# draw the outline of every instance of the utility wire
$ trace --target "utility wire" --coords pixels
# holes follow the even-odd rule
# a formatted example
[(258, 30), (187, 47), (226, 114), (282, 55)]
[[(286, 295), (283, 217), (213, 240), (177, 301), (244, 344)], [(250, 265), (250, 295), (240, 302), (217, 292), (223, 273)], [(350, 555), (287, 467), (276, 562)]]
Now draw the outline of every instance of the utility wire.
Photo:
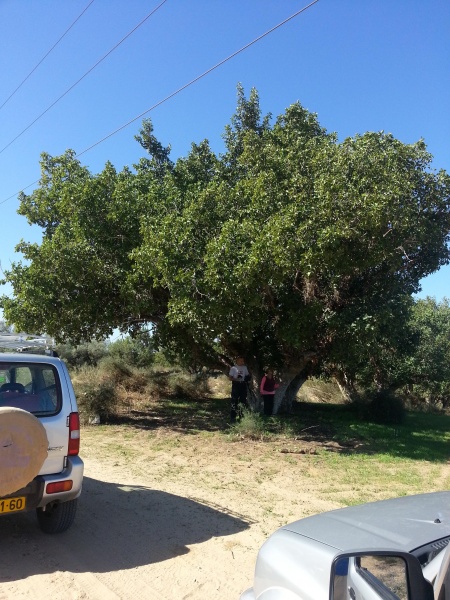
[[(79, 153), (76, 154), (76, 157), (81, 156), (108, 139), (148, 113), (178, 94), (204, 77), (222, 65), (236, 56), (290, 21), (316, 4), (320, 0), (314, 0), (312, 2), (250, 42), (198, 76), (146, 110), (137, 116)], [(17, 196), (21, 192), (17, 192), (0, 202), (0, 205)], [(36, 180), (21, 190), (22, 191), (38, 183)]]
[(4, 102), (0, 106), (0, 110), (4, 107), (15, 94), (36, 70), (55, 48), (67, 34), (93, 3), (95, 0), (91, 0), (90, 2), (70, 26), (50, 49), (45, 55), (36, 65)]
[(0, 150), (0, 154), (2, 153), (18, 139), (40, 119), (63, 98), (103, 61), (115, 50), (147, 20), (168, 0), (162, 0), (162, 2), (155, 8), (137, 25), (129, 32), (112, 48), (100, 59), (59, 97), (26, 127), (13, 139), (4, 147)]
[(232, 54), (190, 81), (155, 104), (126, 123), (76, 155), (78, 157), (89, 151), (114, 135), (127, 127), (134, 122), (161, 105), (212, 72), (213, 71), (256, 43), (291, 20), (311, 7), (320, 0), (314, 0), (310, 4), (304, 7), (280, 23), (264, 33)]

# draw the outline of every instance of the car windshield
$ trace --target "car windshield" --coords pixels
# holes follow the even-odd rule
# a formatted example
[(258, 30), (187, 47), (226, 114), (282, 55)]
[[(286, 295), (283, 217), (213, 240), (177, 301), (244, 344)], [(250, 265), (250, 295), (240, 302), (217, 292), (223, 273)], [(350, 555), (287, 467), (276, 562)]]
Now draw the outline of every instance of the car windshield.
[(0, 361), (0, 407), (8, 406), (22, 409), (39, 416), (50, 416), (59, 412), (61, 405), (61, 397), (60, 384), (57, 371), (52, 365), (43, 363), (4, 362)]

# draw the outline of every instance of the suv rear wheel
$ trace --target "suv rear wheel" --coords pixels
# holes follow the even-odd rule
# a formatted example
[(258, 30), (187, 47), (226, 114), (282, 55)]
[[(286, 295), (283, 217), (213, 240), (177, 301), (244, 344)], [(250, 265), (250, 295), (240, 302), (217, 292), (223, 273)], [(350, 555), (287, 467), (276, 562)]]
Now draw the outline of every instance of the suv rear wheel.
[(43, 532), (51, 534), (64, 532), (71, 526), (75, 518), (77, 506), (77, 499), (64, 502), (57, 502), (47, 505), (45, 509), (41, 508), (36, 509), (39, 526)]

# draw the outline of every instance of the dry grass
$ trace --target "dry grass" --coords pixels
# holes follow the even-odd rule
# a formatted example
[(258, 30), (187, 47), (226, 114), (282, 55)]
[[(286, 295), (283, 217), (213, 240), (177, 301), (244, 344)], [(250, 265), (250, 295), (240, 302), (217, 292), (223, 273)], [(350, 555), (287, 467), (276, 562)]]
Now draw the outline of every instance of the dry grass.
[(318, 379), (313, 378), (305, 382), (300, 389), (297, 395), (297, 399), (304, 402), (326, 404), (340, 405), (348, 403), (345, 398), (344, 398), (336, 384)]

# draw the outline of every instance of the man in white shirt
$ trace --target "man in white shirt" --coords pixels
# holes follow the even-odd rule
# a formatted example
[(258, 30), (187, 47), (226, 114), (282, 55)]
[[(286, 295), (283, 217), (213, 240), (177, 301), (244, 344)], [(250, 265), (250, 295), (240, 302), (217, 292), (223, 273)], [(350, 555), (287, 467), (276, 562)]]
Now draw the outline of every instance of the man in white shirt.
[(242, 406), (247, 406), (247, 383), (250, 379), (250, 375), (246, 365), (244, 357), (240, 356), (236, 358), (235, 365), (230, 369), (229, 378), (232, 382), (231, 399), (231, 408), (230, 419), (233, 424), (238, 417), (242, 417)]

